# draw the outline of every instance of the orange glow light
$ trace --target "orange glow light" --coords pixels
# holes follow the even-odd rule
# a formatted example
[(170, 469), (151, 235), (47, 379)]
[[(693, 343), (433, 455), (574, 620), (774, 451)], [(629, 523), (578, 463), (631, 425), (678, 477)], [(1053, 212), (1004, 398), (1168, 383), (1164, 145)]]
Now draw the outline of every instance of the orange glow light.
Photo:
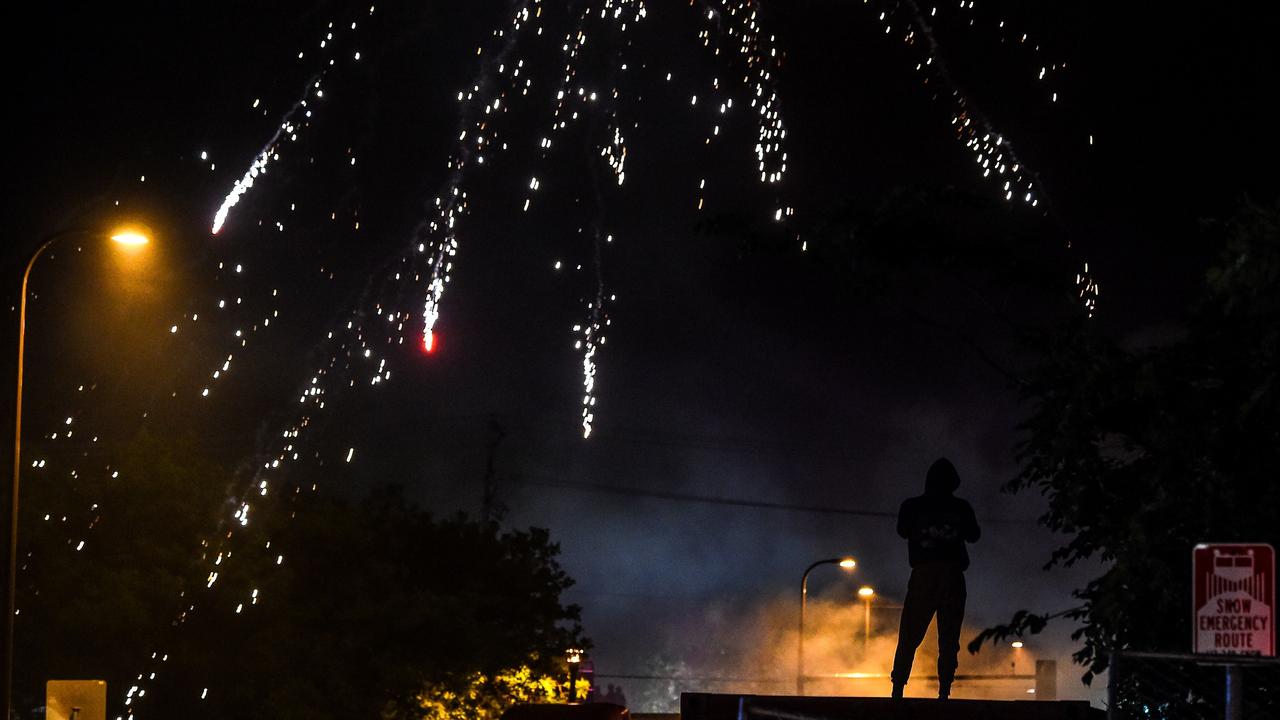
[(147, 233), (139, 229), (131, 228), (121, 228), (110, 234), (110, 239), (121, 245), (130, 246), (141, 246), (149, 243), (149, 238)]

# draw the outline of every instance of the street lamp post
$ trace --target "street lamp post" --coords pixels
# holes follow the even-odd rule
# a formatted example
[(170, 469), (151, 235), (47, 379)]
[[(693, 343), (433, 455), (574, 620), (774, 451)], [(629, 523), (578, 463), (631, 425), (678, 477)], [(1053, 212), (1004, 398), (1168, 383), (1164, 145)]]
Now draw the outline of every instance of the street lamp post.
[(15, 400), (13, 463), (9, 514), (6, 595), (4, 610), (5, 614), (2, 658), (4, 667), (0, 671), (0, 706), (3, 710), (3, 720), (11, 718), (15, 616), (21, 449), (21, 434), (26, 312), (29, 276), (36, 261), (54, 242), (71, 235), (85, 235), (108, 238), (121, 245), (140, 246), (149, 243), (149, 238), (142, 230), (122, 228), (109, 234), (91, 230), (79, 229), (66, 230), (47, 237), (32, 254), (26, 264), (22, 279), (19, 312)]
[(807, 582), (810, 572), (819, 566), (827, 564), (835, 564), (846, 570), (851, 570), (856, 567), (856, 562), (851, 557), (825, 559), (817, 561), (808, 566), (802, 575), (801, 590), (801, 599), (799, 619), (797, 653), (797, 694), (803, 696), (804, 692), (804, 629), (807, 600)]
[(570, 648), (567, 652), (567, 662), (569, 665), (570, 676), (568, 704), (576, 704), (576, 688), (583, 651), (577, 648)]
[(858, 591), (858, 596), (864, 601), (864, 657), (869, 651), (869, 642), (871, 627), (871, 603), (875, 593), (874, 589), (870, 586), (861, 586)]

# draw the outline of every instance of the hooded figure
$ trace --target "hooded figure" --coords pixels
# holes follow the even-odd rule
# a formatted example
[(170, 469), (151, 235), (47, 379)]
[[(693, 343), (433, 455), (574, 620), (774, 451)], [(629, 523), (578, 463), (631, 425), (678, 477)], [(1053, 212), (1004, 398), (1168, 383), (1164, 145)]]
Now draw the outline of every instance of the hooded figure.
[(964, 574), (970, 563), (966, 544), (979, 540), (980, 532), (973, 509), (968, 502), (953, 495), (961, 482), (953, 463), (941, 457), (927, 471), (924, 495), (906, 499), (900, 509), (897, 525), (898, 534), (908, 541), (908, 554), (912, 571), (901, 618), (899, 637), (892, 675), (894, 697), (901, 697), (910, 674), (915, 654), (934, 615), (938, 618), (938, 666), (939, 698), (947, 699), (958, 663), (959, 637), (967, 595)]

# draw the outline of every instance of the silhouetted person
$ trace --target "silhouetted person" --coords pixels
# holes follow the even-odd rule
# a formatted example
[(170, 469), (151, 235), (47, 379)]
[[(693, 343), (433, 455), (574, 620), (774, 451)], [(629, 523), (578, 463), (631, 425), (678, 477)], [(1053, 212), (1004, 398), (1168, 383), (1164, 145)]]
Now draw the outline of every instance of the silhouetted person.
[(915, 654), (935, 613), (937, 617), (939, 698), (945, 699), (949, 696), (958, 661), (959, 639), (966, 601), (965, 570), (970, 566), (966, 543), (976, 542), (981, 534), (971, 505), (953, 494), (961, 482), (951, 461), (940, 457), (927, 471), (924, 495), (907, 499), (900, 508), (897, 525), (898, 534), (908, 540), (909, 560), (912, 569), (901, 619), (898, 642), (892, 673), (893, 697), (900, 698), (910, 675)]

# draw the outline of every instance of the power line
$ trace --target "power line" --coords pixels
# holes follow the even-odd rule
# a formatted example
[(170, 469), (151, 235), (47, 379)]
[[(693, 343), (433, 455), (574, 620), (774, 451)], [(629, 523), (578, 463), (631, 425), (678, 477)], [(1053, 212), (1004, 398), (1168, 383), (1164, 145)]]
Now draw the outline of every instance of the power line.
[[(848, 448), (821, 444), (780, 441), (776, 438), (769, 439), (743, 436), (711, 435), (615, 424), (604, 424), (592, 430), (592, 438), (620, 443), (737, 453), (848, 460), (856, 460), (859, 456)], [(497, 419), (505, 427), (529, 431), (549, 432), (559, 436), (573, 437), (581, 431), (575, 423), (548, 417), (522, 417), (501, 413), (464, 414), (434, 416), (431, 421), (463, 421), (481, 419)]]
[[(522, 474), (518, 478), (526, 484), (531, 485), (635, 497), (646, 497), (661, 500), (798, 512), (892, 519), (897, 519), (897, 512), (840, 507), (792, 504), (740, 498), (648, 489), (591, 482), (577, 481), (541, 476)], [(1036, 520), (1029, 518), (981, 518), (981, 522), (1000, 524), (1035, 524)]]
[(598, 483), (553, 479), (532, 479), (524, 481), (530, 485), (596, 492), (619, 495), (645, 497), (674, 501), (779, 510), (886, 518), (896, 518), (897, 514), (893, 512), (792, 504), (719, 496), (715, 496), (636, 488)]
[[(740, 591), (733, 594), (703, 594), (699, 595), (643, 592), (619, 592), (579, 590), (575, 588), (567, 593), (575, 597), (603, 599), (617, 598), (629, 600), (661, 601), (669, 603), (706, 604), (721, 602), (758, 602), (761, 594), (772, 592), (777, 588), (760, 588), (753, 592), (749, 590)], [(877, 611), (902, 611), (903, 605), (894, 603), (873, 603), (872, 608)], [(853, 600), (857, 605), (861, 607), (861, 600)]]

